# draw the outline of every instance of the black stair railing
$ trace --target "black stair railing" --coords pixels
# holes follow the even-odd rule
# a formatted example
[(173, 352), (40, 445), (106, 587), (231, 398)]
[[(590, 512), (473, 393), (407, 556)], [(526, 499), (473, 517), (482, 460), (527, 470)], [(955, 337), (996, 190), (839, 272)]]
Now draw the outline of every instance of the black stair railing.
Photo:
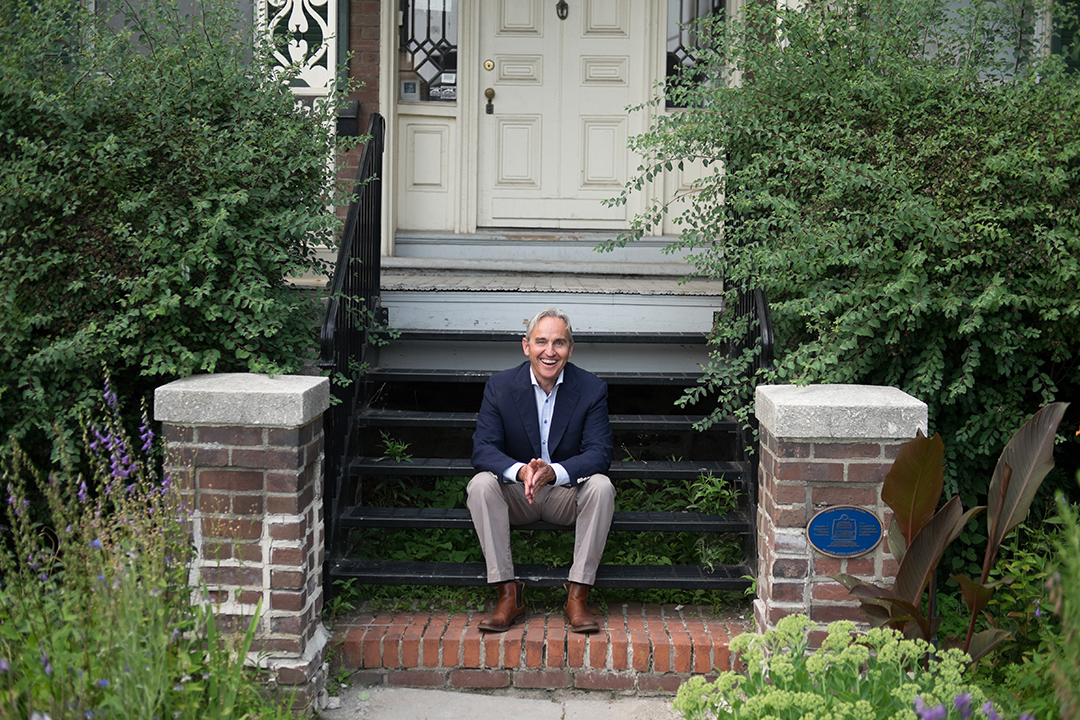
[(369, 347), (369, 332), (373, 321), (381, 321), (380, 288), (382, 180), (381, 171), (386, 123), (380, 114), (371, 113), (367, 131), (369, 137), (362, 152), (333, 275), (320, 338), (321, 349), (319, 367), (330, 373), (332, 405), (324, 415), (325, 483), (324, 501), (329, 505), (325, 518), (328, 542), (335, 537), (339, 502), (356, 409), (363, 404), (364, 385), (361, 378)]

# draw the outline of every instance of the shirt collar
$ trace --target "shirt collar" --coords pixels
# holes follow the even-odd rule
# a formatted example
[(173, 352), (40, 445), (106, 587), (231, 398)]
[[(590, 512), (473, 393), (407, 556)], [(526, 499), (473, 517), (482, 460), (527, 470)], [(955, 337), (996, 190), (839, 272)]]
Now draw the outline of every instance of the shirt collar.
[[(530, 365), (529, 369), (531, 384), (536, 388), (541, 388)], [(553, 392), (563, 381), (565, 371), (565, 367), (560, 373), (552, 389)]]

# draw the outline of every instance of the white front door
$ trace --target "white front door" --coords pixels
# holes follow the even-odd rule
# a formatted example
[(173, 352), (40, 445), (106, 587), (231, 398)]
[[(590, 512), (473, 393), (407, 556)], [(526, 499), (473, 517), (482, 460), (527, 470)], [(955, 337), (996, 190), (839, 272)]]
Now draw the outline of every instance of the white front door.
[[(649, 91), (648, 0), (567, 0), (565, 19), (559, 17), (555, 0), (483, 0), (480, 10), (479, 96), (477, 225), (481, 227), (517, 227), (621, 229), (627, 226), (628, 206), (606, 207), (602, 201), (619, 195), (629, 171), (637, 167), (627, 149), (627, 139), (644, 127), (644, 112), (630, 113), (626, 107), (644, 102)], [(491, 91), (490, 114), (486, 112)]]

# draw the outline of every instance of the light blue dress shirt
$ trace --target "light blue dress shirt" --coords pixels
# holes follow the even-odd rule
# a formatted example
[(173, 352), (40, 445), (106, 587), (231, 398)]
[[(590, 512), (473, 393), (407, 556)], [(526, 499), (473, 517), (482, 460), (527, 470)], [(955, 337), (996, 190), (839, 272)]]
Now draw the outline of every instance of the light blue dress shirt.
[[(569, 486), (570, 480), (568, 473), (560, 463), (551, 463), (548, 441), (549, 433), (558, 390), (563, 381), (563, 371), (558, 377), (555, 384), (550, 393), (545, 392), (536, 379), (530, 366), (530, 377), (533, 385), (540, 430), (541, 446), (541, 459), (550, 465), (554, 471), (556, 476), (555, 486)], [(526, 463), (517, 462), (502, 473), (504, 478), (511, 482), (517, 482), (517, 475), (519, 471)]]

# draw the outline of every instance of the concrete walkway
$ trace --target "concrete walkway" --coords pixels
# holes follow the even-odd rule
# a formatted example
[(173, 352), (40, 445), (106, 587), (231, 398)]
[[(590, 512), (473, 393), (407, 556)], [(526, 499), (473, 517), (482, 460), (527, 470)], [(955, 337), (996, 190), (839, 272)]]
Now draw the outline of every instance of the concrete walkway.
[(606, 696), (602, 693), (575, 691), (520, 691), (481, 694), (440, 690), (384, 687), (368, 688), (350, 688), (337, 699), (338, 707), (322, 711), (320, 717), (326, 720), (446, 720), (499, 718), (509, 720), (679, 720), (680, 716), (671, 710), (671, 697)]

